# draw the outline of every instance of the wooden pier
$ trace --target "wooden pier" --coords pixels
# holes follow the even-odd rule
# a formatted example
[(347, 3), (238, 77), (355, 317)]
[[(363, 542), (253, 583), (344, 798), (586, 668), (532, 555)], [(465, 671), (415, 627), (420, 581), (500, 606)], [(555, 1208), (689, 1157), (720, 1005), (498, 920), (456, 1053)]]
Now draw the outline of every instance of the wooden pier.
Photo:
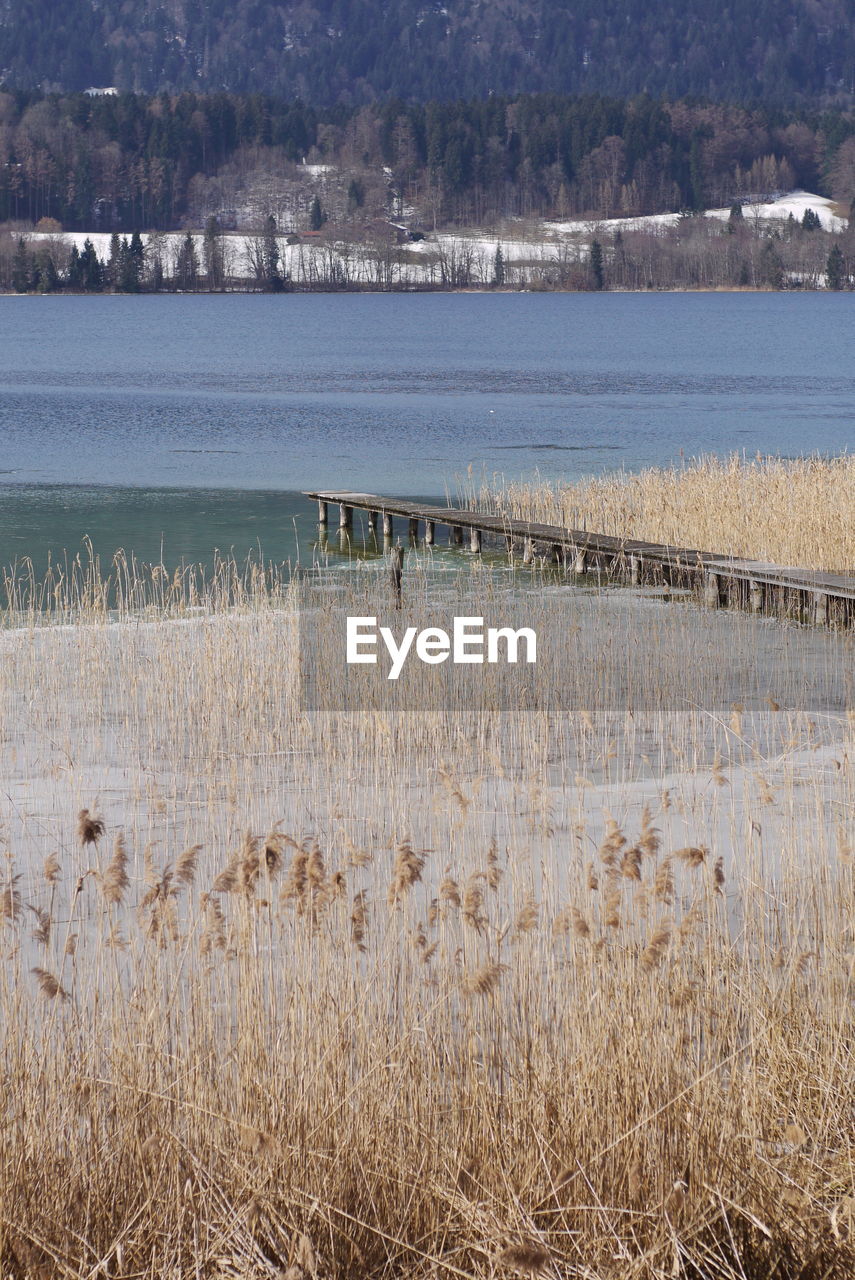
[(654, 585), (695, 590), (709, 607), (728, 606), (788, 616), (820, 625), (855, 626), (855, 576), (779, 566), (699, 550), (618, 537), (450, 507), (435, 506), (403, 499), (356, 492), (307, 492), (305, 496), (318, 502), (319, 526), (328, 528), (330, 508), (337, 509), (337, 525), (345, 540), (353, 533), (354, 510), (366, 511), (369, 535), (377, 537), (378, 522), (382, 523), (383, 544), (390, 547), (395, 534), (395, 520), (406, 521), (408, 541), (415, 544), (421, 535), (427, 545), (436, 545), (438, 526), (448, 529), (448, 545), (461, 549), (465, 539), (471, 552), (481, 553), (485, 536), (512, 554), (519, 548), (525, 565), (541, 558), (573, 575), (596, 575), (637, 585)]

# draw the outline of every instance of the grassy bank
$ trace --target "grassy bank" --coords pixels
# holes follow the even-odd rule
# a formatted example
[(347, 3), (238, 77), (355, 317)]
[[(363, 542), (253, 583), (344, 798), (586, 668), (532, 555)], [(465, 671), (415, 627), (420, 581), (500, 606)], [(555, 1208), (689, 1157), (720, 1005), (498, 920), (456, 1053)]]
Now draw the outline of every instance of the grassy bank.
[[(347, 711), (332, 668), (320, 711), (301, 702), (294, 672), (301, 627), (333, 640), (334, 607), (383, 614), (380, 579), (360, 580), (341, 597), (222, 566), (216, 583), (188, 588), (128, 569), (119, 607), (93, 569), (84, 588), (39, 590), (63, 626), (44, 626), (19, 586), (9, 616), (23, 624), (0, 635), (0, 732), (3, 736), (5, 865), (0, 888), (3, 1122), (0, 1138), (0, 1269), (5, 1277), (406, 1277), (848, 1277), (855, 1262), (853, 995), (853, 725), (843, 689), (852, 638), (632, 597), (534, 588), (523, 602), (543, 634), (556, 608), (571, 650), (542, 654), (551, 684), (571, 687), (563, 707), (499, 711), (484, 697), (441, 711)], [(444, 589), (455, 612), (500, 612), (506, 602), (477, 566)], [(400, 624), (426, 626), (439, 608), (435, 584), (411, 563)], [(834, 695), (823, 708), (805, 678), (820, 669)], [(626, 704), (637, 683), (660, 690), (641, 711)], [(730, 655), (720, 680), (710, 655)]]
[(788, 565), (851, 573), (855, 564), (855, 457), (795, 459), (761, 458), (747, 460), (734, 455), (725, 460), (709, 456), (679, 467), (646, 469), (636, 473), (616, 473), (572, 483), (535, 482), (487, 485), (466, 495), (490, 512), (549, 523)]

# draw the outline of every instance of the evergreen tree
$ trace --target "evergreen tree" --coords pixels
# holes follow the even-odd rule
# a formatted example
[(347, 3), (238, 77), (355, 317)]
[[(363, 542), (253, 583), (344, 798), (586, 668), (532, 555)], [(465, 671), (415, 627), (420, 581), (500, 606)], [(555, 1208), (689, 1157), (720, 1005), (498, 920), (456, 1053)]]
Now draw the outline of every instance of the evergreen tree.
[(777, 249), (773, 241), (769, 239), (766, 243), (762, 252), (760, 265), (762, 281), (773, 289), (778, 290), (782, 289), (784, 285), (784, 279), (783, 264)]
[(350, 181), (347, 194), (348, 210), (352, 215), (355, 211), (363, 206), (365, 198), (365, 191), (362, 183), (355, 178)]
[(130, 257), (133, 264), (133, 277), (135, 281), (137, 289), (139, 289), (143, 277), (145, 258), (145, 251), (141, 236), (138, 230), (134, 229), (132, 233), (129, 248)]
[(592, 241), (590, 255), (590, 263), (594, 284), (595, 290), (603, 290), (605, 281), (604, 276), (603, 254), (602, 246), (596, 238)]
[(494, 260), (493, 279), (494, 286), (501, 287), (505, 284), (505, 267), (502, 249), (500, 244), (497, 244)]
[(826, 281), (828, 290), (841, 291), (846, 283), (846, 273), (844, 257), (839, 245), (835, 244), (829, 253), (826, 266)]
[(326, 220), (326, 217), (320, 202), (319, 197), (315, 195), (310, 207), (309, 218), (309, 226), (311, 231), (319, 231), (323, 226)]
[(192, 234), (188, 231), (179, 249), (176, 262), (176, 286), (183, 291), (195, 290), (197, 286), (199, 265), (195, 245)]
[(104, 274), (102, 266), (91, 241), (87, 238), (84, 242), (83, 252), (80, 257), (81, 276), (84, 289), (90, 292), (100, 292), (104, 286)]
[(75, 243), (71, 250), (66, 278), (66, 282), (69, 288), (75, 290), (80, 289), (83, 284), (83, 272), (79, 250)]
[(283, 282), (279, 270), (280, 253), (277, 236), (276, 221), (274, 215), (269, 215), (265, 222), (263, 236), (263, 272), (265, 288), (272, 292), (282, 291)]
[[(140, 291), (142, 264), (142, 257), (136, 253), (127, 239), (123, 237), (120, 247), (118, 265), (118, 281), (116, 286), (119, 291), (125, 293), (136, 293)], [(138, 248), (142, 249), (141, 239)]]
[(109, 257), (106, 270), (107, 281), (114, 290), (121, 288), (122, 245), (118, 233), (114, 231), (111, 235)]
[(12, 285), (14, 290), (19, 293), (26, 293), (31, 285), (32, 265), (31, 256), (28, 251), (26, 242), (23, 236), (19, 236), (12, 266)]
[(205, 228), (203, 249), (204, 255), (204, 266), (208, 290), (221, 290), (225, 284), (224, 253), (223, 249), (222, 236), (217, 218), (212, 216), (207, 219)]
[(811, 208), (806, 208), (803, 215), (802, 224), (802, 229), (809, 231), (813, 231), (821, 228), (821, 221), (817, 213)]
[(744, 215), (741, 201), (735, 201), (732, 205), (730, 211), (727, 226), (728, 231), (731, 235), (736, 232), (738, 228), (744, 224)]

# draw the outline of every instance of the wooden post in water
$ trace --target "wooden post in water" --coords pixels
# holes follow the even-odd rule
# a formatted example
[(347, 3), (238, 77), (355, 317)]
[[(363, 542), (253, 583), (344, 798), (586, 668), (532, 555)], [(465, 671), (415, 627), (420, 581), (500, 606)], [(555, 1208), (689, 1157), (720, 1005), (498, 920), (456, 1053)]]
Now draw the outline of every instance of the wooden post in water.
[(763, 589), (761, 584), (753, 579), (749, 579), (749, 602), (751, 611), (755, 613), (762, 613), (763, 605)]
[(463, 530), (461, 526), (451, 526), (450, 530), (451, 536), (450, 540), (452, 545), (457, 546), (462, 546), (463, 542)]
[(328, 522), (328, 503), (324, 500), (318, 500), (318, 524), (321, 526), (326, 526)]
[(635, 555), (630, 555), (629, 560), (629, 569), (630, 583), (635, 586), (639, 585), (641, 580), (642, 566), (642, 562), (640, 557)]
[(408, 530), (411, 541), (415, 542), (418, 537), (418, 530), (419, 522), (418, 518), (410, 517), (408, 524)]
[(339, 503), (339, 525), (340, 529), (350, 531), (353, 524), (353, 508), (345, 503)]
[(482, 531), (474, 526), (470, 527), (470, 551), (476, 554), (480, 554), (482, 549)]
[(561, 566), (563, 562), (562, 546), (559, 544), (553, 544), (552, 549), (552, 558), (554, 565)]
[(813, 621), (817, 626), (826, 625), (828, 618), (828, 602), (829, 598), (827, 594), (820, 591), (813, 592)]
[(435, 525), (433, 520), (425, 520), (425, 541), (426, 545), (434, 545), (435, 529)]
[(376, 538), (378, 521), (378, 512), (369, 510), (367, 514), (369, 531), (371, 535)]
[(391, 538), (393, 535), (393, 519), (392, 515), (384, 511), (383, 513), (382, 526), (384, 538)]
[(577, 574), (584, 574), (586, 571), (587, 563), (586, 550), (583, 548), (578, 548), (577, 551), (574, 564), (574, 572)]
[(704, 589), (704, 602), (707, 607), (716, 608), (720, 605), (720, 593), (721, 587), (719, 575), (714, 572), (710, 572), (706, 575)]
[(524, 540), (523, 561), (523, 565), (529, 565), (533, 563), (534, 557), (534, 544), (533, 540), (530, 536), (526, 536)]
[(400, 610), (402, 601), (402, 579), (404, 552), (402, 547), (399, 545), (392, 548), (390, 552), (390, 572), (395, 600), (395, 607)]

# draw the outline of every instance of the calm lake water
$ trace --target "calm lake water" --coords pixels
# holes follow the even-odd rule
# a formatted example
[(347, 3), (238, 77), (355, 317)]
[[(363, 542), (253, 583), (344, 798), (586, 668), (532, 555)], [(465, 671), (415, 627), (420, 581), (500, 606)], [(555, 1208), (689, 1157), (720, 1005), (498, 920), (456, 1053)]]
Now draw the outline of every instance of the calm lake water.
[(120, 545), (146, 559), (207, 558), (215, 546), (242, 555), (260, 544), (274, 560), (294, 556), (297, 538), (307, 545), (314, 531), (314, 511), (298, 494), (305, 487), (345, 488), (439, 497), (465, 474), (558, 477), (669, 462), (707, 452), (836, 453), (855, 445), (855, 295), (811, 294), (549, 294), (0, 298), (0, 561), (78, 550), (86, 534), (106, 556)]

